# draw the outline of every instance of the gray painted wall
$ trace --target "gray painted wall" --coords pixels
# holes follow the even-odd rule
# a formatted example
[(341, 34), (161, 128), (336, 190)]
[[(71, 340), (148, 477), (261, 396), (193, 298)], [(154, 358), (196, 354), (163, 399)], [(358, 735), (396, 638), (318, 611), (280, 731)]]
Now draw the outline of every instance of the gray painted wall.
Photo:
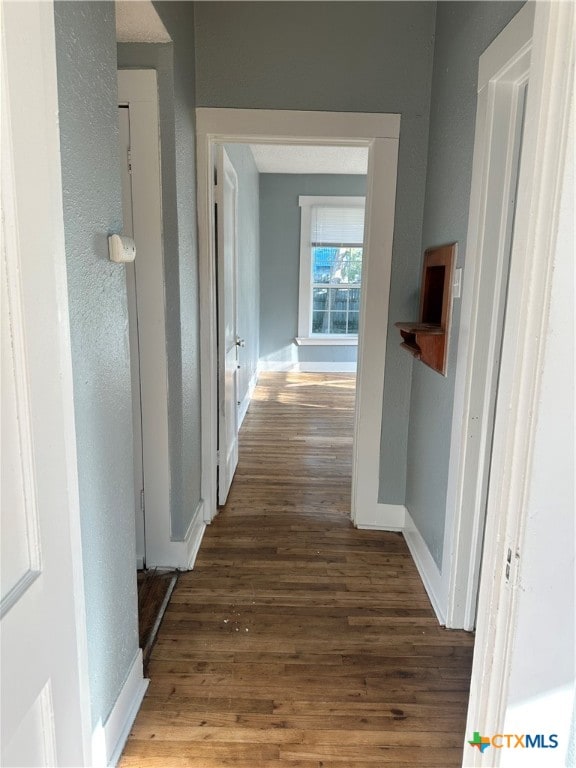
[[(520, 2), (438, 2), (426, 197), (423, 232), (423, 248), (454, 241), (459, 243), (458, 266), (465, 266), (466, 240), (475, 124), (478, 57), (524, 4)], [(460, 304), (456, 299), (454, 307), (447, 378), (441, 376), (422, 364), (414, 363), (411, 392), (406, 505), (439, 567), (442, 559), (448, 468)], [(408, 293), (411, 287), (408, 283), (403, 290)]]
[(194, 20), (192, 3), (160, 2), (155, 6), (174, 43), (168, 44), (118, 44), (118, 64), (120, 68), (152, 68), (157, 70), (160, 118), (166, 319), (168, 378), (168, 398), (171, 490), (170, 497), (172, 539), (183, 540), (201, 496), (199, 341), (197, 241), (196, 219), (195, 134)]
[(245, 347), (239, 348), (238, 399), (241, 403), (247, 394), (251, 383), (255, 383), (259, 356), (259, 306), (260, 302), (259, 245), (259, 175), (251, 151), (246, 145), (228, 144), (225, 149), (236, 171), (238, 179), (238, 277), (237, 294), (238, 316), (237, 334), (245, 341)]
[(298, 317), (301, 214), (298, 199), (300, 195), (364, 195), (366, 188), (366, 176), (342, 175), (260, 174), (260, 196), (261, 216), (260, 235), (261, 249), (260, 272), (261, 295), (260, 300), (260, 336), (261, 360), (269, 362), (356, 362), (357, 346), (297, 346), (294, 341), (298, 328)]
[(122, 209), (119, 164), (114, 3), (56, 2), (55, 13), (65, 233), (71, 331), (77, 447), (92, 713), (92, 725), (105, 721), (121, 689), (138, 648), (135, 556), (131, 393), (127, 311), (124, 268), (108, 261), (107, 234), (122, 232)]
[(201, 497), (200, 398), (199, 301), (196, 203), (195, 136), (195, 72), (194, 39), (194, 8), (192, 3), (172, 2), (157, 2), (155, 7), (173, 41), (174, 103), (176, 206), (178, 236), (178, 250), (165, 258), (167, 297), (167, 322), (170, 402), (169, 419), (172, 474), (171, 504), (172, 510), (172, 537), (176, 540), (183, 538)]
[(400, 349), (394, 321), (415, 316), (421, 253), (421, 244), (436, 4), (428, 2), (358, 3), (217, 2), (196, 4), (197, 106), (398, 113), (402, 115), (387, 354), (383, 401), (380, 494), (382, 502), (404, 504), (411, 368), (411, 359)]

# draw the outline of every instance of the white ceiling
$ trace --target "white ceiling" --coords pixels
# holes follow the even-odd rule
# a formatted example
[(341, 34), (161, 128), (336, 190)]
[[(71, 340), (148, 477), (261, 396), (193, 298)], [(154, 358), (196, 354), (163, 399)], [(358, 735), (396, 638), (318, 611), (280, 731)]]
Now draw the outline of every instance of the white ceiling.
[(164, 43), (172, 41), (169, 34), (150, 0), (116, 0), (116, 36), (117, 42), (147, 42)]
[(367, 171), (368, 149), (364, 147), (344, 147), (289, 145), (258, 144), (249, 145), (260, 173), (301, 174), (342, 174), (365, 175)]

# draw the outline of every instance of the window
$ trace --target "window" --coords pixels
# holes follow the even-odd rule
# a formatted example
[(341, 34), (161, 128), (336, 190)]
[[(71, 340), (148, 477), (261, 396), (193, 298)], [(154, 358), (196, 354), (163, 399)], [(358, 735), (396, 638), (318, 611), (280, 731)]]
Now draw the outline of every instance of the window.
[(297, 344), (357, 344), (362, 266), (365, 197), (318, 197), (300, 196), (299, 203), (301, 210), (300, 286), (298, 331)]

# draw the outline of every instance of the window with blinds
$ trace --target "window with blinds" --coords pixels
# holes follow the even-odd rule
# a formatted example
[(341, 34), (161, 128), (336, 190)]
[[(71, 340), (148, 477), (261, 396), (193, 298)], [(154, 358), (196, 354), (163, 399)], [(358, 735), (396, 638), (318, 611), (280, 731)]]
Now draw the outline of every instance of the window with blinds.
[(309, 215), (302, 215), (303, 227), (308, 227), (308, 247), (301, 257), (308, 275), (308, 281), (306, 287), (301, 277), (301, 289), (309, 290), (309, 301), (301, 301), (302, 306), (309, 306), (308, 316), (302, 320), (302, 324), (306, 323), (309, 336), (357, 336), (358, 332), (361, 282), (364, 226), (364, 198), (344, 199), (339, 203), (330, 198), (330, 204), (323, 204), (321, 200), (309, 206)]
[(311, 245), (319, 247), (328, 245), (356, 247), (361, 248), (363, 244), (364, 222), (364, 206), (356, 205), (352, 206), (320, 205), (313, 205), (311, 209)]

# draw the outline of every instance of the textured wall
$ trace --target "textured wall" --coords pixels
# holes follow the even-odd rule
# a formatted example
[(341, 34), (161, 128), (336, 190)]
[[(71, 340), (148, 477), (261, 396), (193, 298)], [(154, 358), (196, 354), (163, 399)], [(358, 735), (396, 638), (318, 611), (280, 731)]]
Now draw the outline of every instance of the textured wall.
[[(459, 243), (458, 266), (465, 266), (466, 240), (475, 125), (477, 74), (479, 56), (523, 5), (518, 2), (438, 2), (426, 197), (423, 232), (423, 248), (454, 241)], [(414, 363), (411, 396), (406, 501), (409, 511), (437, 564), (441, 566), (446, 504), (446, 497), (460, 302), (456, 299), (454, 306), (447, 379), (421, 364)]]
[(242, 402), (247, 393), (251, 382), (256, 377), (259, 354), (259, 286), (260, 282), (259, 265), (259, 175), (250, 149), (246, 145), (228, 144), (225, 149), (236, 171), (238, 178), (238, 284), (237, 288), (238, 316), (237, 334), (245, 341), (245, 347), (239, 349), (238, 400)]
[(280, 174), (260, 174), (261, 230), (261, 290), (260, 335), (261, 359), (272, 362), (356, 362), (357, 346), (296, 346), (294, 341), (298, 328), (299, 274), (300, 254), (300, 219), (299, 195), (365, 195), (366, 178), (362, 176)]
[(77, 446), (92, 712), (93, 725), (105, 721), (121, 689), (138, 647), (136, 586), (131, 393), (127, 311), (124, 268), (108, 261), (107, 234), (123, 231), (119, 161), (114, 4), (106, 2), (56, 2), (55, 13), (65, 229), (72, 349)]
[[(405, 503), (407, 431), (410, 394), (411, 360), (400, 348), (394, 320), (411, 318), (417, 310), (417, 285), (419, 276), (432, 66), (435, 2), (355, 3), (348, 2), (266, 3), (196, 3), (197, 106), (398, 113), (402, 115), (387, 354), (383, 401), (380, 495), (383, 502)], [(407, 294), (406, 285), (414, 287)]]

